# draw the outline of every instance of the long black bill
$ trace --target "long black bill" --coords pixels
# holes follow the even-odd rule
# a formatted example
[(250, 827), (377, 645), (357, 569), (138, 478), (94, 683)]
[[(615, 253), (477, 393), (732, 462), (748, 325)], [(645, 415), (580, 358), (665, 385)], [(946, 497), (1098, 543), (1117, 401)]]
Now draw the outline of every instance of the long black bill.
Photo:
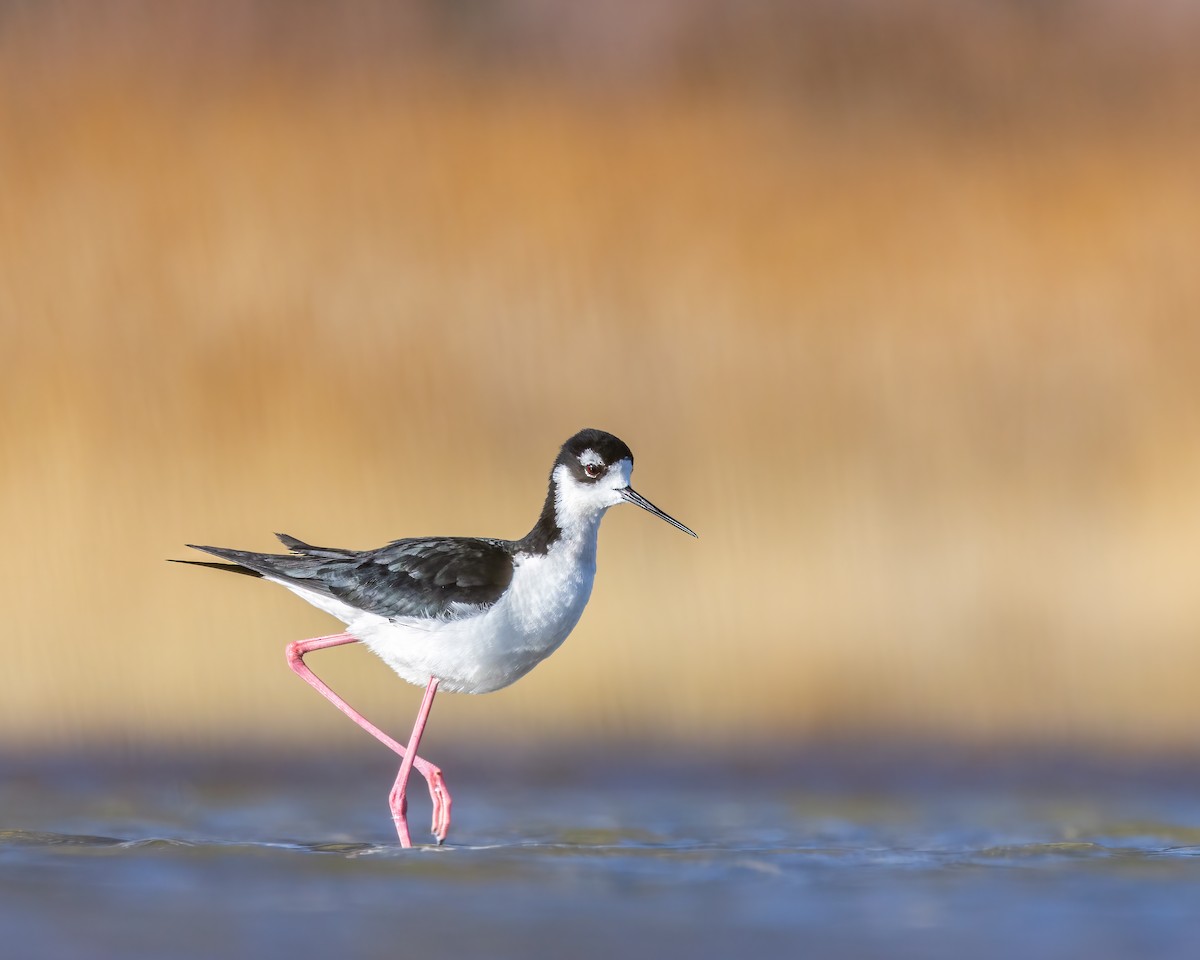
[(625, 501), (639, 506), (684, 532), (694, 537), (699, 538), (696, 533), (657, 507), (630, 487), (627, 487), (620, 491), (620, 495)]

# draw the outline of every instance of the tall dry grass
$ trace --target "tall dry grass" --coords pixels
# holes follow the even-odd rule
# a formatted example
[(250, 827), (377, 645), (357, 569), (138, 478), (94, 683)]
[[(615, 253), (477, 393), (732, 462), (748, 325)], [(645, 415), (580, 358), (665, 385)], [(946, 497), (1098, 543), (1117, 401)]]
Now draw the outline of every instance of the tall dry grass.
[[(871, 69), (869, 86), (795, 81), (733, 61), (713, 76), (631, 80), (608, 64), (583, 83), (558, 64), (527, 72), (463, 62), (432, 39), (399, 68), (377, 50), (327, 63), (309, 50), (294, 62), (219, 48), (212, 64), (160, 21), (117, 17), (101, 31), (79, 4), (15, 15), (0, 45), (0, 440), (0, 571), (5, 633), (0, 738), (7, 746), (88, 742), (222, 744), (260, 738), (350, 740), (355, 734), (283, 667), (283, 644), (337, 627), (279, 589), (166, 564), (186, 540), (267, 549), (272, 529), (353, 547), (426, 532), (520, 536), (534, 519), (556, 444), (584, 424), (618, 432), (638, 453), (637, 488), (701, 532), (697, 543), (634, 511), (615, 511), (605, 525), (596, 593), (581, 625), (561, 652), (508, 692), (439, 703), (433, 740), (656, 736), (722, 744), (744, 736), (905, 735), (1174, 747), (1190, 745), (1200, 720), (1200, 423), (1199, 136), (1178, 73), (1146, 54), (1133, 100), (1103, 96), (1103, 69), (1046, 106), (1018, 75), (1027, 36), (986, 41), (950, 17), (944, 70), (983, 85), (964, 114), (960, 88), (893, 60), (878, 21), (830, 27)], [(387, 726), (406, 724), (417, 696), (359, 650), (313, 657), (314, 666)]]

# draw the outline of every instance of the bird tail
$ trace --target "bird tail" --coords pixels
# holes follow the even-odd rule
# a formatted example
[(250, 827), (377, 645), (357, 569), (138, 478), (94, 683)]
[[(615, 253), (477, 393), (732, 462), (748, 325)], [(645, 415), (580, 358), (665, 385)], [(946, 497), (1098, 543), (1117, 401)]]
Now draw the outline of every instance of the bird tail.
[(258, 578), (263, 576), (261, 573), (236, 563), (224, 563), (208, 561), (182, 560), (172, 558), (168, 558), (168, 562), (173, 562), (182, 564), (193, 565), (242, 574)]
[(282, 582), (309, 581), (316, 572), (340, 561), (353, 558), (353, 552), (330, 548), (314, 547), (287, 535), (277, 535), (293, 554), (267, 554), (203, 545), (187, 544), (190, 548), (211, 554), (226, 562), (200, 561), (174, 561), (265, 578)]
[(215, 555), (225, 562), (170, 559), (173, 562), (199, 566), (262, 578), (267, 571), (261, 568), (261, 563), (254, 562), (264, 555), (209, 546), (186, 544), (191, 548)]

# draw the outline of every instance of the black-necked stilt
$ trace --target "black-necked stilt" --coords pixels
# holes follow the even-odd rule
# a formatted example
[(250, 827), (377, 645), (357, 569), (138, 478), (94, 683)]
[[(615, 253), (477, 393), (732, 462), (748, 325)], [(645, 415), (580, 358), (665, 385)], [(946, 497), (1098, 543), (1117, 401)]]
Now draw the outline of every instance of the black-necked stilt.
[[(607, 509), (622, 502), (634, 503), (694, 537), (695, 533), (646, 500), (629, 486), (634, 457), (626, 444), (607, 432), (586, 428), (564, 443), (551, 471), (547, 498), (534, 528), (520, 540), (449, 537), (401, 539), (375, 550), (357, 551), (312, 546), (287, 535), (278, 536), (292, 554), (264, 554), (207, 546), (188, 545), (231, 562), (180, 561), (252, 575), (276, 582), (345, 623), (347, 632), (291, 643), (287, 649), (288, 666), (350, 718), (403, 758), (389, 801), (401, 845), (411, 846), (406, 817), (406, 786), (413, 766), (426, 779), (433, 803), (433, 834), (442, 843), (450, 826), (451, 798), (440, 769), (416, 755), (436, 690), (484, 694), (512, 684), (557, 649), (577, 623), (590, 596), (595, 573), (598, 526)], [(364, 718), (309, 669), (303, 659), (307, 652), (362, 641), (403, 678), (426, 689), (407, 747), (402, 745)]]

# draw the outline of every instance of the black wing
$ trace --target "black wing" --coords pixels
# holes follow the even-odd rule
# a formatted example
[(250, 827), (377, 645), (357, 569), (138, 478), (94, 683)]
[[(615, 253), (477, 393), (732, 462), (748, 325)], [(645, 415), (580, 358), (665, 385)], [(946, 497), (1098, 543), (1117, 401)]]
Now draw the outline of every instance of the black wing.
[(356, 608), (385, 617), (434, 617), (452, 614), (456, 604), (487, 607), (496, 602), (511, 582), (513, 571), (512, 555), (507, 541), (469, 538), (419, 538), (399, 540), (375, 550), (358, 552), (333, 548), (314, 547), (286, 535), (278, 536), (295, 555), (262, 554), (216, 547), (190, 545), (267, 578), (288, 582), (342, 601)]

